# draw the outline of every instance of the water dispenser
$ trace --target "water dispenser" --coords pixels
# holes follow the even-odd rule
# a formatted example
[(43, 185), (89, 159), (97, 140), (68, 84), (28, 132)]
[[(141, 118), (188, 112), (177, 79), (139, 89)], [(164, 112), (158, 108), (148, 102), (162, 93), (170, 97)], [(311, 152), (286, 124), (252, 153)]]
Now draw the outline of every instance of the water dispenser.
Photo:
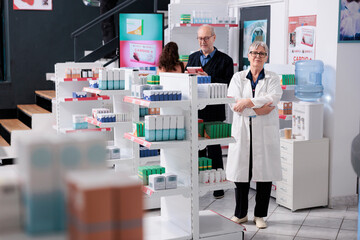
[(296, 84), (295, 89), (295, 96), (302, 101), (308, 101), (310, 102), (315, 101), (323, 96), (322, 74), (324, 70), (324, 65), (322, 61), (318, 60), (303, 60), (295, 62), (295, 80)]

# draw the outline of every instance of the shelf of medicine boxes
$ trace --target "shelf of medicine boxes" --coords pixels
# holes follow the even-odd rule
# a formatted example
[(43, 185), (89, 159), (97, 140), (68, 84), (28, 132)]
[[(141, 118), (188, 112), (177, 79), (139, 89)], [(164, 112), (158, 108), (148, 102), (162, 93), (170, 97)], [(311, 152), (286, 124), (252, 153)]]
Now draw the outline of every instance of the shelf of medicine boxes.
[(96, 94), (103, 95), (130, 95), (131, 93), (131, 91), (129, 90), (101, 90), (97, 88), (84, 87), (83, 90), (83, 91)]
[(159, 190), (155, 190), (148, 186), (143, 186), (142, 189), (143, 193), (144, 193), (152, 197), (157, 198), (169, 196), (180, 195), (184, 195), (185, 197), (189, 197), (190, 195), (190, 191), (191, 191), (190, 187), (186, 187), (178, 184), (177, 188), (175, 189), (169, 189)]
[(233, 189), (235, 188), (235, 184), (233, 182), (229, 181), (226, 180), (226, 181), (218, 183), (209, 184), (199, 183), (199, 195), (202, 196), (206, 194), (207, 192), (211, 191), (222, 190)]
[(97, 96), (95, 97), (76, 98), (60, 98), (55, 100), (55, 102), (61, 103), (66, 102), (66, 103), (71, 102), (80, 102), (91, 101), (95, 101), (110, 100), (110, 97), (108, 96)]
[(197, 108), (200, 110), (204, 108), (208, 105), (218, 105), (225, 104), (236, 103), (235, 98), (231, 97), (227, 97), (225, 98), (209, 98), (211, 99), (203, 98), (199, 98), (197, 102), (198, 102), (198, 104)]
[(94, 118), (90, 117), (85, 117), (85, 121), (93, 125), (100, 127), (110, 127), (123, 126), (125, 127), (132, 124), (132, 122), (102, 122), (98, 121)]
[(222, 138), (218, 138), (210, 139), (202, 137), (199, 137), (198, 143), (198, 147), (200, 151), (201, 150), (205, 148), (206, 146), (211, 145), (218, 145), (216, 144), (225, 145), (229, 145), (227, 144), (236, 142), (234, 138), (232, 137)]
[(164, 141), (152, 142), (146, 141), (144, 137), (137, 137), (130, 133), (125, 133), (124, 136), (124, 138), (128, 139), (133, 142), (135, 142), (150, 149), (157, 149), (176, 148), (189, 148), (190, 146), (190, 141), (184, 140)]
[(185, 110), (189, 109), (190, 105), (190, 101), (189, 100), (185, 100), (165, 101), (150, 101), (129, 96), (125, 96), (123, 100), (125, 102), (131, 103), (142, 106), (150, 108), (154, 108), (171, 107), (179, 107), (184, 109)]
[(80, 129), (71, 129), (61, 128), (60, 131), (62, 133), (68, 133), (85, 132), (108, 132), (112, 131), (112, 129), (108, 127), (104, 128), (96, 128)]
[[(173, 26), (175, 27), (199, 27), (205, 24), (201, 24), (185, 23), (178, 23)], [(228, 23), (224, 24), (206, 24), (214, 27), (228, 27), (226, 28), (233, 27), (237, 27), (240, 25), (236, 24), (231, 24)]]
[(288, 120), (292, 120), (292, 115), (279, 115), (279, 119), (282, 119), (288, 121)]
[(51, 81), (66, 82), (74, 82), (83, 81), (98, 80), (98, 78), (93, 78), (95, 77), (91, 78), (60, 78), (60, 79), (55, 77), (55, 75), (52, 75), (50, 78)]

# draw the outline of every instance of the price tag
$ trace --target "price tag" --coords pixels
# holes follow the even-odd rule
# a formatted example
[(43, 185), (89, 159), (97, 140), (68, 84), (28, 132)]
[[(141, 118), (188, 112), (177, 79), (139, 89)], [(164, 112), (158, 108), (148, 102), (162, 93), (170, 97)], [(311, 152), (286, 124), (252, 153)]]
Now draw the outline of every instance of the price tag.
[(103, 100), (103, 98), (101, 97), (99, 97), (98, 100)]
[(76, 98), (74, 98), (73, 101), (78, 101), (78, 99)]

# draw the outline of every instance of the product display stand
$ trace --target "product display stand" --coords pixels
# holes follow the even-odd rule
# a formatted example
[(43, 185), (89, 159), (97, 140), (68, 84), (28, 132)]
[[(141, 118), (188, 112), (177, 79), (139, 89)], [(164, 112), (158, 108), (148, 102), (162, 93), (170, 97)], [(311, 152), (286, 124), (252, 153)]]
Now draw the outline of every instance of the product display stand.
[[(180, 24), (181, 14), (191, 14), (195, 11), (207, 11), (212, 13), (211, 16), (212, 18), (217, 17), (224, 17), (228, 16), (228, 8), (226, 4), (221, 4), (181, 3), (173, 3), (169, 5), (169, 37), (168, 41), (173, 41), (177, 43), (179, 48), (179, 55), (188, 55), (192, 52), (199, 48), (199, 44), (196, 38), (197, 34), (198, 27), (204, 24)], [(237, 28), (239, 24), (222, 23), (224, 24), (209, 24), (215, 28), (216, 38), (215, 46), (221, 51), (229, 55), (229, 28)]]
[[(155, 102), (151, 102), (143, 100), (138, 100), (131, 97), (125, 97), (123, 101), (136, 105), (154, 107), (160, 107), (160, 115), (183, 115), (185, 119), (186, 139), (182, 141), (177, 140), (171, 141), (153, 142), (149, 142), (142, 138), (136, 137), (129, 133), (125, 133), (124, 137), (137, 144), (143, 145), (149, 148), (160, 149), (161, 152), (160, 157), (161, 166), (165, 167), (166, 173), (175, 173), (178, 177), (178, 188), (174, 189), (157, 191), (144, 187), (144, 191), (151, 197), (161, 197), (161, 216), (146, 218), (144, 220), (145, 239), (198, 239), (202, 238), (207, 239), (243, 239), (243, 227), (220, 215), (211, 211), (200, 211), (199, 206), (199, 197), (209, 191), (224, 189), (234, 188), (234, 184), (229, 182), (224, 182), (216, 184), (199, 184), (198, 171), (198, 150), (205, 148), (207, 145), (218, 144), (225, 144), (236, 141), (232, 138), (208, 139), (198, 139), (198, 110), (205, 106), (206, 101), (197, 99), (197, 77), (194, 75), (166, 73), (160, 73), (160, 84), (163, 85), (164, 90), (178, 90), (182, 92), (182, 100), (180, 101)], [(217, 104), (233, 102), (233, 99), (226, 98), (208, 101), (208, 104)], [(134, 161), (136, 169), (140, 165), (140, 161)]]

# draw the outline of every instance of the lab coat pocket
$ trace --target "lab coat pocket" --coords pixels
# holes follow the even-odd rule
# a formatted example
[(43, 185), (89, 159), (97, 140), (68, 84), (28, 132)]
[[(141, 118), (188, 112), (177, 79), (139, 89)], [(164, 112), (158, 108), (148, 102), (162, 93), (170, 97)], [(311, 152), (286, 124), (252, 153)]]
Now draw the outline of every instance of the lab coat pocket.
[(270, 145), (277, 144), (276, 139), (278, 139), (279, 131), (278, 127), (276, 126), (264, 126), (263, 131), (263, 137), (265, 145)]

